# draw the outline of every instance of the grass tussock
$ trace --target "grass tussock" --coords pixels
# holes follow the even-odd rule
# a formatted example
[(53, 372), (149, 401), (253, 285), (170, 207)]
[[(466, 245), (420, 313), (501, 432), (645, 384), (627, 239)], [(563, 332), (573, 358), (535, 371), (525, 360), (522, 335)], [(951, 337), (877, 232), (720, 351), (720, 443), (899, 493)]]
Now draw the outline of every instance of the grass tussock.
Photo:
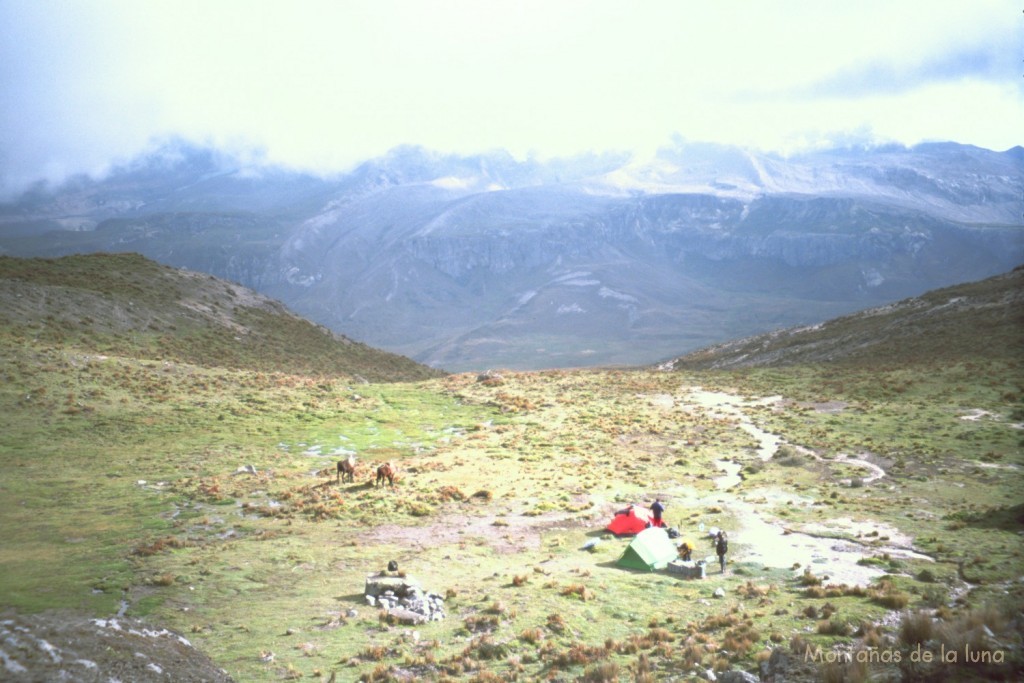
[(875, 588), (868, 590), (868, 596), (872, 601), (889, 609), (898, 610), (904, 609), (910, 602), (911, 596), (897, 587), (893, 581), (886, 579), (881, 580)]
[[(980, 680), (1008, 680), (1024, 674), (1024, 631), (1016, 620), (1013, 608), (1001, 607), (988, 604), (957, 613), (922, 610), (907, 611), (902, 614), (897, 636), (897, 644), (904, 653), (916, 652), (917, 656), (912, 662), (913, 666), (903, 666), (908, 675), (923, 677)], [(921, 651), (926, 651), (929, 655), (921, 656)]]
[(584, 602), (594, 599), (596, 597), (595, 593), (583, 584), (571, 584), (560, 589), (560, 594), (564, 596), (573, 596)]

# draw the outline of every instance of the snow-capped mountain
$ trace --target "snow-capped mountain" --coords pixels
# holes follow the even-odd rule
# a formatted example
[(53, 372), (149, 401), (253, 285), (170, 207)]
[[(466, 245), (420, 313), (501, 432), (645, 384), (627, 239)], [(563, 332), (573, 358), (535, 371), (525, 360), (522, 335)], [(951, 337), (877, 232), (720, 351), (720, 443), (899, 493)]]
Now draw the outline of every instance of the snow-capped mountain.
[(1024, 149), (995, 152), (951, 143), (869, 149), (830, 150), (785, 158), (716, 145), (679, 143), (641, 161), (618, 153), (553, 161), (517, 160), (503, 152), (464, 157), (405, 147), (330, 178), (295, 172), (175, 142), (156, 153), (114, 170), (104, 179), (80, 178), (56, 188), (41, 186), (0, 207), (0, 252), (15, 255), (56, 255), (82, 251), (136, 251), (165, 263), (229, 278), (281, 300), (303, 315), (354, 338), (448, 369), (522, 368), (651, 362), (728, 339), (818, 320), (945, 286), (1005, 272), (1024, 261)]

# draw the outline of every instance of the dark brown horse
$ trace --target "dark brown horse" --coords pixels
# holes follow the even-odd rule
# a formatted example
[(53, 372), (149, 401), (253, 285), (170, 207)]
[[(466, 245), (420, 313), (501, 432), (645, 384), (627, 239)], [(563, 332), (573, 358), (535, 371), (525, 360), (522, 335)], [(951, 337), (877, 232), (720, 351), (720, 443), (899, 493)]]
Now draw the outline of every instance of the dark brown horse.
[(354, 482), (355, 466), (355, 456), (350, 454), (346, 460), (341, 460), (337, 462), (337, 483), (340, 484), (343, 477), (350, 482)]
[(389, 462), (379, 465), (376, 471), (376, 476), (375, 487), (383, 484), (384, 480), (386, 479), (389, 485), (393, 487), (394, 485), (394, 479), (397, 473), (397, 469)]

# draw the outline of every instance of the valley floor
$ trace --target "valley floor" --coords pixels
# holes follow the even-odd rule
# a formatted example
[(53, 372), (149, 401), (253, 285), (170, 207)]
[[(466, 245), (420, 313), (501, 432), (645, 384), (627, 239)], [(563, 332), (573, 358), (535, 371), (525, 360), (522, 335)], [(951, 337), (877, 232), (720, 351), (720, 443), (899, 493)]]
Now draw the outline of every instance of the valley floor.
[[(5, 496), (21, 503), (1, 510), (3, 589), (9, 608), (28, 614), (63, 608), (107, 618), (121, 612), (179, 632), (236, 680), (691, 680), (709, 670), (788, 671), (787, 681), (838, 675), (910, 676), (909, 653), (923, 646), (989, 652), (986, 665), (959, 661), (958, 676), (1010, 675), (1021, 671), (1022, 544), (1021, 539), (1022, 432), (1013, 410), (1014, 375), (1001, 366), (943, 368), (942, 372), (803, 369), (723, 374), (597, 371), (457, 375), (416, 384), (376, 385), (140, 363), (114, 358), (76, 359), (76, 399), (91, 409), (70, 411), (57, 381), (67, 357), (38, 355), (11, 366), (1, 408), (17, 418), (4, 444)], [(666, 519), (709, 560), (705, 580), (623, 569), (616, 563), (630, 541), (604, 532), (615, 511), (631, 503), (646, 508), (656, 497), (667, 504)], [(392, 561), (444, 600), (445, 619), (409, 625), (366, 603), (365, 580)], [(730, 534), (729, 567), (720, 574), (708, 534), (717, 527)], [(336, 481), (335, 461), (354, 451), (359, 467), (354, 483)], [(387, 460), (400, 472), (394, 487), (373, 485), (373, 469)], [(51, 379), (22, 374), (29, 363), (55, 368)], [(888, 653), (889, 661), (858, 662), (860, 652)], [(943, 671), (914, 664), (923, 676)]]

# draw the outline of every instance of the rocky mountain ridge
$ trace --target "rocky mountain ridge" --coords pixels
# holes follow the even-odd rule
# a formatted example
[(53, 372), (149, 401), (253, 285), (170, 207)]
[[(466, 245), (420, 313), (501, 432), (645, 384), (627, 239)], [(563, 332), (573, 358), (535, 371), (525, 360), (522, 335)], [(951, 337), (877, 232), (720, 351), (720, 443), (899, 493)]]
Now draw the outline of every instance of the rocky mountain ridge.
[(875, 365), (905, 364), (908, 368), (922, 363), (960, 362), (966, 359), (993, 358), (1015, 361), (1024, 356), (1024, 265), (1013, 271), (980, 281), (930, 291), (921, 296), (858, 312), (810, 326), (777, 331), (712, 346), (660, 364), (662, 370), (701, 369), (731, 369), (749, 367), (772, 367), (812, 363)]
[(557, 161), (517, 160), (504, 152), (463, 158), (407, 146), (330, 178), (244, 161), (177, 141), (98, 180), (80, 178), (59, 188), (39, 187), (0, 207), (0, 254), (53, 256), (90, 251), (133, 251), (170, 265), (211, 273), (280, 299), (293, 310), (350, 337), (448, 370), (649, 363), (723, 340), (822, 320), (949, 285), (996, 275), (1024, 262), (1024, 152), (1019, 148), (1000, 153), (952, 143), (825, 151), (784, 158), (721, 146), (678, 142), (647, 161), (610, 153)]

